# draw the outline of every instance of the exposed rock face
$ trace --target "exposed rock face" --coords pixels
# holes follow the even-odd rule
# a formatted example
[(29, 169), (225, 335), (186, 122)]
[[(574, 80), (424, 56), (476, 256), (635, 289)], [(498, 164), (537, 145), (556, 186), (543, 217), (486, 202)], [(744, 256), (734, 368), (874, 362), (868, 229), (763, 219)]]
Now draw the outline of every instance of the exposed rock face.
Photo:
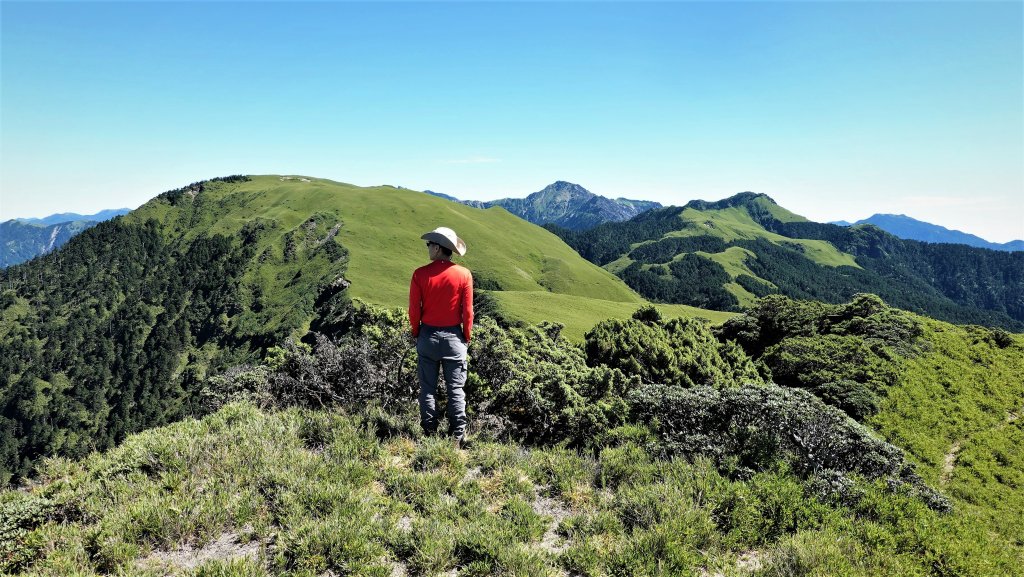
[(524, 198), (508, 198), (491, 201), (460, 201), (448, 195), (427, 191), (431, 194), (480, 208), (500, 206), (522, 218), (536, 224), (552, 223), (573, 230), (584, 230), (605, 222), (613, 221), (618, 222), (627, 220), (645, 211), (663, 206), (656, 202), (621, 198), (611, 199), (592, 193), (580, 185), (564, 181), (558, 181), (539, 191), (531, 194)]

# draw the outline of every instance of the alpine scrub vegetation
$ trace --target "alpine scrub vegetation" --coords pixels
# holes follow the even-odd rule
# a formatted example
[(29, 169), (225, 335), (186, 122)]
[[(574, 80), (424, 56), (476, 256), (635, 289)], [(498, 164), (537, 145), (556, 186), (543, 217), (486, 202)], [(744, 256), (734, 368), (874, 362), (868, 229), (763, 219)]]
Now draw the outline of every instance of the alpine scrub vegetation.
[[(664, 319), (651, 307), (639, 309), (632, 319), (600, 322), (581, 345), (563, 338), (559, 324), (505, 325), (484, 316), (474, 334), (467, 391), (474, 443), (465, 452), (419, 433), (404, 314), (357, 302), (338, 335), (271, 348), (262, 363), (239, 366), (207, 380), (200, 398), (211, 415), (134, 435), (115, 449), (79, 460), (47, 458), (29, 487), (0, 494), (0, 570), (31, 575), (402, 575), (914, 575), (1010, 575), (1024, 560), (1019, 534), (1021, 506), (1012, 489), (1020, 470), (1008, 443), (1019, 436), (1017, 420), (969, 437), (951, 481), (935, 475), (924, 444), (905, 454), (897, 445), (914, 424), (894, 416), (905, 410), (897, 392), (915, 377), (914, 365), (948, 346), (928, 340), (936, 326), (955, 333), (966, 329), (927, 323), (865, 294), (842, 306), (770, 298), (719, 329), (701, 321)], [(875, 355), (888, 370), (861, 372), (851, 360), (809, 381), (773, 382), (772, 373), (817, 352), (814, 347), (790, 347), (786, 356), (774, 353), (781, 344), (839, 336), (838, 347)], [(818, 382), (863, 384), (877, 396), (878, 411), (863, 422), (882, 424), (883, 438), (830, 402)], [(984, 345), (1007, 356), (980, 357), (994, 367), (1020, 362), (1020, 338), (985, 329)], [(1000, 483), (1004, 504), (982, 497), (993, 482)], [(985, 447), (997, 447), (996, 464), (982, 462)]]
[[(230, 404), (202, 420), (190, 420), (131, 436), (119, 448), (75, 462), (61, 458), (46, 460), (31, 492), (10, 491), (0, 498), (0, 530), (4, 531), (2, 571), (27, 575), (352, 575), (602, 575), (685, 575), (706, 573), (777, 575), (1008, 575), (1016, 565), (1015, 549), (952, 516), (928, 509), (912, 493), (859, 479), (849, 503), (822, 497), (819, 485), (803, 482), (781, 465), (743, 479), (725, 475), (709, 460), (664, 459), (648, 453), (641, 440), (651, 435), (636, 427), (607, 436), (590, 451), (533, 447), (483, 440), (461, 453), (439, 439), (419, 439), (415, 433), (391, 433), (380, 427), (380, 408), (355, 415), (297, 408), (265, 412), (249, 404)], [(415, 416), (410, 412), (385, 418), (411, 431)]]

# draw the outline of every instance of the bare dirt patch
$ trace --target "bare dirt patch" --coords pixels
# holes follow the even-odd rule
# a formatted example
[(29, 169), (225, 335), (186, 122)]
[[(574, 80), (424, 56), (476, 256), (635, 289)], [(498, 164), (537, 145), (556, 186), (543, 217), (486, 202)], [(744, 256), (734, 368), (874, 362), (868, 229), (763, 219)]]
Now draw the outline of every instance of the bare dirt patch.
[(958, 441), (953, 443), (949, 451), (945, 456), (942, 471), (940, 478), (940, 483), (943, 485), (947, 484), (951, 478), (957, 456), (961, 448), (960, 442)]
[(196, 568), (209, 561), (223, 561), (247, 558), (258, 559), (262, 544), (258, 541), (252, 541), (242, 544), (239, 540), (239, 535), (234, 533), (226, 533), (204, 546), (197, 549), (186, 547), (171, 551), (158, 551), (147, 557), (138, 561), (139, 569), (162, 569), (171, 571)]
[(733, 575), (751, 575), (761, 569), (764, 563), (764, 553), (756, 550), (750, 550), (740, 554), (736, 560), (734, 567), (719, 567), (715, 569), (702, 569), (700, 572), (701, 577), (725, 577)]
[(565, 540), (557, 534), (557, 528), (562, 521), (572, 515), (572, 512), (563, 505), (560, 501), (548, 497), (538, 496), (531, 504), (535, 513), (549, 518), (552, 520), (543, 536), (539, 545), (542, 549), (554, 553), (558, 553), (564, 550), (567, 546)]

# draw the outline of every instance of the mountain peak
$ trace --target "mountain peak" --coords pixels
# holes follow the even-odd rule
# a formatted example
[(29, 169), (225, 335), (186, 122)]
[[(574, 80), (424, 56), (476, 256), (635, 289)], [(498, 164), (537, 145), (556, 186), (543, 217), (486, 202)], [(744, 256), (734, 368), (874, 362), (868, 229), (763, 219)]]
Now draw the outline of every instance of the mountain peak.
[(568, 194), (571, 196), (581, 196), (587, 198), (597, 196), (580, 185), (566, 181), (556, 181), (538, 192), (529, 196), (555, 193), (560, 194)]
[(747, 206), (761, 199), (763, 199), (772, 205), (779, 206), (774, 200), (766, 194), (748, 191), (744, 191), (727, 198), (717, 201), (693, 200), (686, 204), (684, 208), (692, 208), (698, 210), (719, 210), (742, 206)]

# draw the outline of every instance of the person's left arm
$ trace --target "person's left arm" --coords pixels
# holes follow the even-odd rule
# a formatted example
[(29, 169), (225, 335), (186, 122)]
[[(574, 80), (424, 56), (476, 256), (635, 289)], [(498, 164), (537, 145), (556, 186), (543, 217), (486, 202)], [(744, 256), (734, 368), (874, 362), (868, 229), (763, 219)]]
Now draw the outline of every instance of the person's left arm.
[(413, 338), (419, 337), (420, 323), (422, 316), (422, 292), (414, 272), (410, 285), (409, 296), (409, 303), (408, 314)]

